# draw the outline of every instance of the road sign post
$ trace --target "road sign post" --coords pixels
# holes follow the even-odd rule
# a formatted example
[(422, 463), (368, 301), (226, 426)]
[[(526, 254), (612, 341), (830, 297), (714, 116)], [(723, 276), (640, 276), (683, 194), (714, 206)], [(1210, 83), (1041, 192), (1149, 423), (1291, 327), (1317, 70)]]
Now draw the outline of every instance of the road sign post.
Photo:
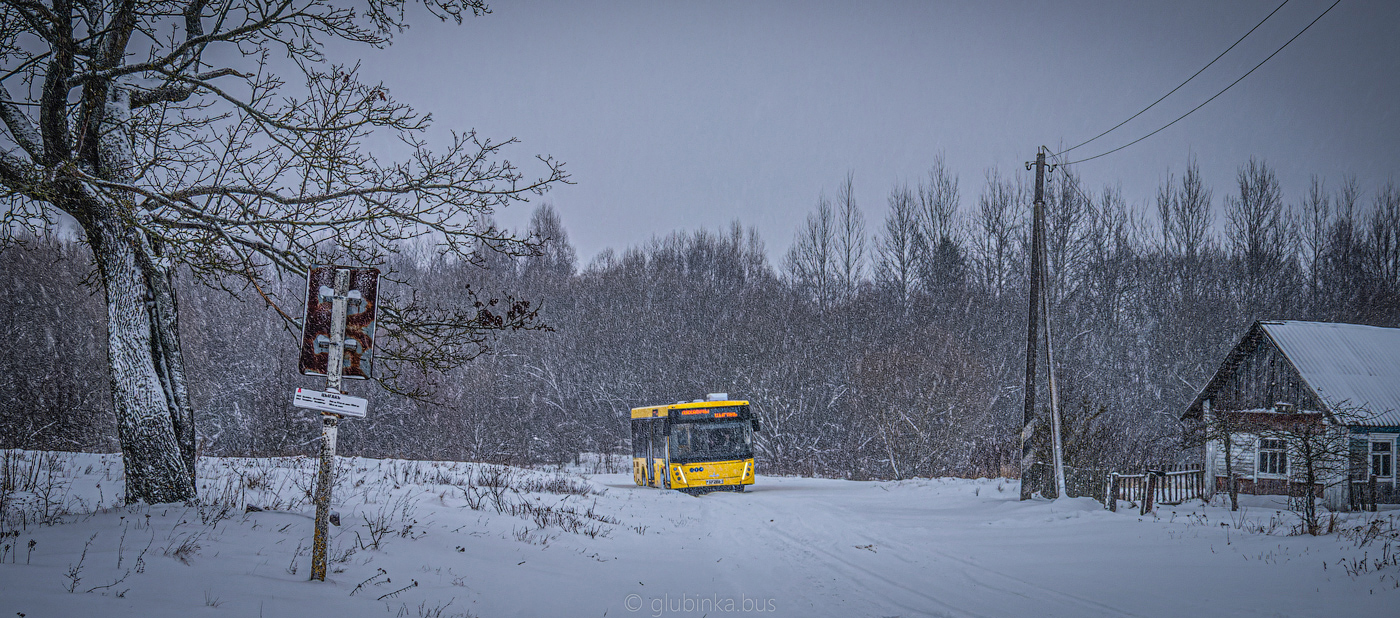
[(307, 303), (303, 324), (303, 342), (298, 368), (305, 375), (326, 375), (325, 393), (298, 388), (293, 401), (295, 406), (321, 411), (322, 433), (316, 489), (313, 498), (315, 513), (312, 555), (311, 580), (324, 581), (327, 567), (330, 515), (338, 425), (341, 416), (365, 417), (367, 400), (343, 394), (342, 380), (347, 377), (365, 379), (371, 376), (370, 356), (372, 352), (378, 278), (379, 270), (334, 266), (312, 267), (308, 274)]
[[(322, 438), (319, 460), (318, 482), (314, 498), (315, 508), (315, 523), (313, 540), (311, 580), (324, 581), (327, 569), (329, 510), (334, 479), (334, 463), (339, 415), (322, 411)], [(343, 361), (346, 296), (349, 290), (350, 272), (344, 269), (336, 269), (330, 330), (330, 343), (328, 354), (326, 392), (339, 394), (341, 386), (341, 373)]]

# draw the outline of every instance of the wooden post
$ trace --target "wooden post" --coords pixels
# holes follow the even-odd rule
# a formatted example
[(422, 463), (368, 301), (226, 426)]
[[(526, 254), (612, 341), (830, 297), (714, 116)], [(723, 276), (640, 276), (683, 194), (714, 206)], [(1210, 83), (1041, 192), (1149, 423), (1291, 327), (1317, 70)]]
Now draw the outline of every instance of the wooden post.
[(1154, 510), (1154, 501), (1157, 488), (1157, 476), (1154, 471), (1148, 470), (1144, 479), (1144, 495), (1141, 508), (1140, 515), (1144, 515)]
[(1368, 480), (1367, 491), (1367, 495), (1369, 503), (1366, 510), (1372, 512), (1378, 512), (1377, 475), (1370, 475)]
[[(334, 466), (339, 415), (322, 412), (322, 441), (320, 450), (317, 488), (314, 496), (315, 512), (315, 522), (312, 551), (311, 580), (324, 582), (327, 566), (330, 505), (334, 481)], [(347, 301), (351, 271), (345, 269), (336, 269), (335, 274), (334, 294), (332, 300), (332, 316), (327, 365), (327, 392), (341, 393)]]
[(1117, 512), (1117, 503), (1119, 494), (1120, 484), (1119, 475), (1116, 473), (1110, 473), (1109, 486), (1107, 505), (1108, 509), (1113, 512)]

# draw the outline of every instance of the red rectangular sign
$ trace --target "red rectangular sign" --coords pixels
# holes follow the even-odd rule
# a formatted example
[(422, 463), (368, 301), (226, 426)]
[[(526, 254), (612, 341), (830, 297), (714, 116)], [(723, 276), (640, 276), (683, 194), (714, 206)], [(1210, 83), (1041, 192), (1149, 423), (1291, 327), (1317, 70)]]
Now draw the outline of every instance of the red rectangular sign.
[(306, 310), (303, 320), (303, 338), (299, 361), (299, 371), (306, 375), (326, 375), (329, 355), (331, 319), (336, 269), (350, 270), (350, 283), (347, 296), (344, 361), (342, 365), (342, 378), (365, 379), (372, 377), (372, 357), (377, 304), (377, 290), (380, 271), (375, 268), (355, 268), (339, 266), (314, 266), (309, 271), (306, 299)]

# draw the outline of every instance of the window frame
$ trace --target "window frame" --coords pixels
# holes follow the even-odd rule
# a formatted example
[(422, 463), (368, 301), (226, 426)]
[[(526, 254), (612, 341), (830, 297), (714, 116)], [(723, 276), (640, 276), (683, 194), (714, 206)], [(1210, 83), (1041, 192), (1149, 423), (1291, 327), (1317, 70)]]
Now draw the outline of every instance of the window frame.
[[(1289, 463), (1288, 458), (1289, 446), (1287, 437), (1260, 436), (1257, 440), (1255, 446), (1256, 478), (1288, 479)], [(1266, 465), (1266, 456), (1271, 456), (1271, 463), (1276, 465)], [(1277, 468), (1281, 470), (1277, 472), (1271, 471), (1266, 471), (1266, 468)], [(1278, 443), (1265, 446), (1265, 442)]]
[[(1396, 478), (1396, 460), (1397, 434), (1366, 434), (1367, 446), (1367, 467), (1368, 477), (1375, 472), (1376, 455), (1381, 455), (1388, 459), (1387, 463), (1391, 473), (1383, 476), (1376, 473), (1377, 482), (1394, 483)], [(1383, 452), (1375, 450), (1376, 444), (1386, 444), (1389, 448)]]

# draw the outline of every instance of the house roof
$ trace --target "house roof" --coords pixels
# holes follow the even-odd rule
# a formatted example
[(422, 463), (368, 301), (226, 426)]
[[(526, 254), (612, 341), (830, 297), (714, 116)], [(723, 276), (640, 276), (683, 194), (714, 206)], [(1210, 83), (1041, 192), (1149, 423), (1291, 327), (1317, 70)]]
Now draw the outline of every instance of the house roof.
[(1347, 424), (1374, 426), (1400, 426), (1400, 329), (1349, 324), (1297, 321), (1262, 321), (1256, 323), (1233, 349), (1210, 382), (1198, 394), (1183, 416), (1194, 417), (1201, 413), (1203, 401), (1208, 398), (1246, 355), (1266, 338), (1283, 354), (1309, 388), (1332, 413), (1354, 412), (1360, 419), (1347, 419)]
[(1360, 408), (1364, 425), (1400, 426), (1400, 329), (1349, 324), (1295, 321), (1266, 321), (1259, 324), (1312, 389), (1335, 412)]

